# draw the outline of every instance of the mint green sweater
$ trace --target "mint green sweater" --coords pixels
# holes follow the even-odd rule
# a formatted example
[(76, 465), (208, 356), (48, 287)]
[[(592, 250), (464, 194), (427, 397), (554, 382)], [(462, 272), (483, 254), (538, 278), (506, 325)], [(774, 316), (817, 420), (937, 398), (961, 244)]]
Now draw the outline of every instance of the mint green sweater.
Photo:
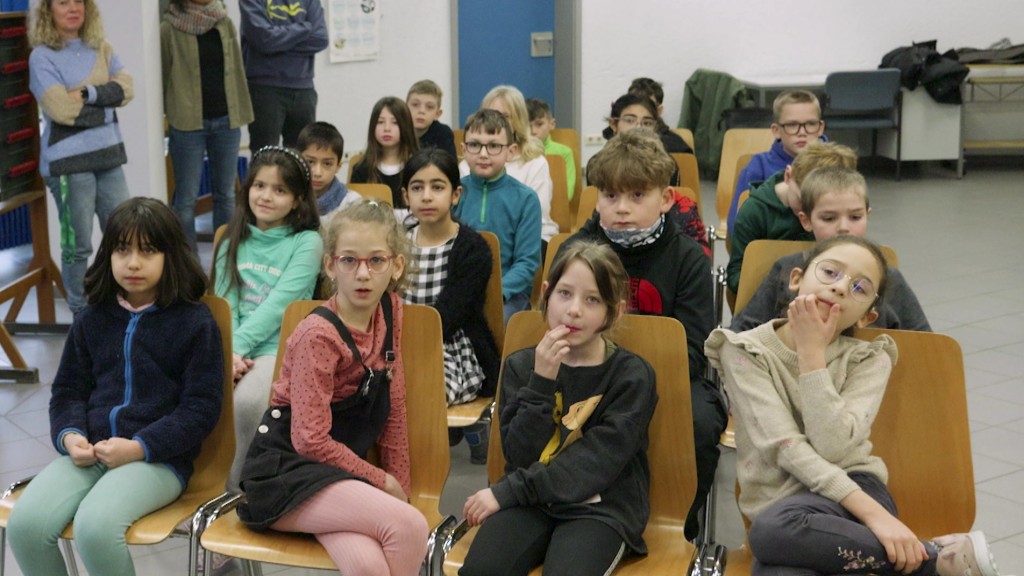
[(227, 242), (222, 242), (217, 254), (215, 293), (228, 301), (232, 311), (233, 352), (247, 358), (270, 355), (276, 355), (284, 310), (290, 302), (311, 298), (317, 281), (323, 250), (322, 241), (317, 231), (305, 231), (295, 234), (290, 226), (282, 226), (263, 231), (250, 224), (251, 236), (240, 244), (237, 257), (238, 269), (242, 279), (242, 286), (231, 287), (226, 264)]

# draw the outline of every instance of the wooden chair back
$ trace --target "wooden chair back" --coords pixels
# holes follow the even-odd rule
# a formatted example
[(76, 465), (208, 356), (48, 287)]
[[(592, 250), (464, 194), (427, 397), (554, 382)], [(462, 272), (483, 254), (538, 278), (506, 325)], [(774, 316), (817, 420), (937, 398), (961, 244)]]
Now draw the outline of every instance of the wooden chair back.
[(390, 186), (378, 183), (349, 183), (348, 188), (360, 194), (364, 199), (371, 200), (376, 200), (387, 204), (393, 207), (393, 198)]
[(351, 185), (352, 174), (355, 166), (362, 162), (366, 152), (361, 151), (351, 155), (348, 162), (348, 170), (346, 183)]
[(580, 200), (576, 217), (576, 221), (573, 232), (579, 230), (591, 217), (596, 208), (598, 192), (596, 186), (587, 186), (582, 191), (580, 195)]
[(725, 231), (727, 227), (726, 223), (728, 211), (735, 188), (739, 172), (736, 168), (738, 160), (743, 154), (756, 154), (769, 150), (774, 140), (770, 128), (734, 128), (726, 131), (724, 137), (716, 193), (716, 208), (720, 223), (718, 230)]
[[(431, 526), (437, 526), (443, 518), (439, 510), (440, 497), (450, 465), (445, 412), (444, 376), (441, 321), (436, 309), (426, 306), (406, 304), (403, 308), (403, 322), (401, 352), (406, 374), (407, 406), (412, 489), (411, 502), (424, 515)], [(335, 566), (321, 545), (311, 535), (271, 531), (257, 532), (248, 529), (233, 510), (212, 522), (202, 536), (202, 545), (208, 550), (248, 560), (308, 568), (334, 570)], [(297, 324), (323, 301), (295, 301), (286, 308), (282, 325), (281, 344), (285, 343)]]
[[(221, 350), (224, 359), (222, 373), (223, 402), (219, 419), (213, 430), (204, 440), (199, 455), (194, 463), (194, 471), (185, 489), (175, 501), (137, 520), (126, 530), (126, 541), (133, 545), (157, 544), (173, 535), (176, 527), (193, 516), (201, 505), (223, 493), (229, 470), (234, 457), (235, 444), (233, 408), (232, 317), (230, 307), (224, 299), (206, 294), (201, 300), (209, 307), (221, 334)], [(0, 503), (0, 529), (5, 533), (10, 511), (29, 482), (23, 481), (5, 492)], [(72, 527), (70, 523), (61, 536), (68, 539), (73, 537)]]
[(570, 232), (573, 222), (573, 218), (570, 212), (567, 185), (567, 176), (565, 160), (560, 156), (548, 153), (545, 157), (548, 163), (550, 176), (553, 182), (550, 215), (552, 219), (559, 227), (559, 232)]
[[(621, 346), (641, 356), (651, 364), (657, 375), (658, 406), (649, 427), (650, 497), (651, 514), (644, 535), (650, 554), (645, 557), (630, 557), (622, 562), (616, 570), (615, 574), (684, 574), (693, 553), (693, 548), (683, 536), (685, 519), (696, 490), (696, 475), (687, 358), (678, 351), (685, 348), (685, 329), (676, 319), (655, 316), (625, 315), (615, 330), (614, 341)], [(514, 314), (508, 325), (503, 360), (517, 350), (536, 345), (547, 331), (547, 324), (539, 310)], [(504, 462), (499, 429), (499, 415), (495, 414), (492, 423), (487, 466), (489, 483), (494, 483), (504, 475)], [(473, 534), (468, 534), (444, 561), (445, 573), (455, 575)]]
[(693, 154), (673, 153), (671, 155), (676, 164), (679, 174), (679, 180), (678, 187), (686, 187), (691, 189), (696, 192), (699, 199), (700, 189), (700, 178), (697, 159)]
[(687, 128), (672, 128), (671, 131), (674, 132), (682, 138), (684, 142), (688, 145), (693, 152), (694, 156), (698, 154), (694, 142), (694, 136), (692, 130)]
[(464, 152), (463, 147), (464, 142), (465, 130), (460, 128), (459, 128), (457, 129), (453, 129), (453, 136), (456, 154), (460, 161), (463, 157)]
[[(889, 471), (888, 487), (899, 508), (900, 519), (921, 538), (970, 531), (975, 519), (974, 481), (962, 350), (952, 337), (937, 333), (863, 328), (856, 331), (855, 336), (868, 341), (885, 332), (896, 341), (899, 357), (891, 375), (880, 410), (872, 426), (873, 453), (885, 461)], [(942, 448), (922, 450), (925, 445)]]
[[(484, 305), (484, 315), (499, 352), (502, 350), (504, 341), (504, 316), (500, 251), (500, 243), (496, 235), (487, 231), (480, 231), (481, 236), (485, 239), (491, 251), (492, 257), (492, 267), (486, 290)], [(449, 427), (464, 427), (476, 423), (493, 402), (493, 397), (479, 397), (470, 402), (449, 406), (447, 410), (447, 421)]]
[(547, 279), (550, 270), (555, 257), (559, 249), (572, 234), (566, 233), (560, 233), (552, 237), (548, 244), (548, 248), (542, 268), (542, 273), (541, 275), (542, 281)]
[(572, 128), (556, 128), (551, 130), (549, 135), (554, 141), (567, 146), (571, 149), (575, 165), (576, 178), (573, 193), (573, 200), (570, 204), (570, 213), (575, 215), (578, 204), (577, 199), (582, 189), (582, 168), (581, 145), (581, 139), (578, 131)]

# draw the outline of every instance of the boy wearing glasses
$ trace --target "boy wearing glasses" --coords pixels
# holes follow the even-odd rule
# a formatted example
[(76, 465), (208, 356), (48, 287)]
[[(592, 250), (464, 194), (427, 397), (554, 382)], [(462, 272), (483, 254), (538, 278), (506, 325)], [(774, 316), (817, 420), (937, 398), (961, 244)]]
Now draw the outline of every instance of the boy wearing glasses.
[[(799, 217), (804, 229), (813, 233), (815, 241), (819, 242), (840, 235), (846, 234), (863, 237), (867, 231), (869, 208), (868, 193), (865, 180), (858, 172), (837, 167), (816, 169), (805, 178), (801, 191), (802, 210)], [(734, 332), (746, 331), (780, 316), (796, 294), (789, 289), (791, 271), (802, 266), (808, 254), (797, 252), (777, 260), (750, 301), (732, 320), (730, 327)], [(890, 267), (885, 293), (875, 307), (879, 315), (871, 325), (878, 328), (923, 331), (932, 331), (918, 299), (898, 269)]]
[(465, 125), (463, 154), (471, 172), (461, 179), (462, 194), (453, 210), (454, 216), (462, 223), (478, 231), (485, 230), (494, 233), (499, 239), (501, 257), (502, 285), (505, 322), (516, 312), (528, 309), (534, 276), (540, 264), (541, 246), (541, 207), (537, 194), (529, 187), (506, 173), (505, 164), (517, 152), (509, 122), (499, 111), (482, 109), (470, 116)]
[[(814, 169), (834, 167), (856, 170), (857, 157), (853, 150), (846, 146), (832, 143), (812, 142), (806, 146), (784, 170), (777, 172), (751, 190), (749, 198), (737, 216), (729, 234), (731, 243), (730, 258), (727, 267), (727, 287), (733, 293), (737, 292), (745, 249), (750, 242), (760, 239), (813, 241), (814, 234), (804, 227), (799, 216), (812, 213), (803, 209), (801, 190), (805, 179)], [(814, 196), (809, 203), (810, 210), (826, 195), (841, 190), (824, 190)], [(866, 198), (866, 188), (861, 195)]]
[(807, 145), (820, 139), (827, 141), (823, 136), (825, 124), (821, 119), (821, 111), (819, 101), (813, 93), (805, 90), (794, 90), (781, 93), (773, 103), (774, 120), (771, 126), (772, 133), (775, 140), (770, 150), (754, 156), (738, 177), (727, 219), (728, 230), (733, 229), (738, 207), (738, 200), (742, 192), (752, 188), (772, 175), (786, 168)]

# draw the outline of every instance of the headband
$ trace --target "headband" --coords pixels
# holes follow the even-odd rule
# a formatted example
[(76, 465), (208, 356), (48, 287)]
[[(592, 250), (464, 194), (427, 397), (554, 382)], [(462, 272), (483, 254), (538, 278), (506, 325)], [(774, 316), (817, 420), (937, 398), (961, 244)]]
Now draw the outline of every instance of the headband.
[(303, 158), (293, 150), (286, 147), (273, 145), (260, 148), (253, 156), (253, 163), (263, 154), (269, 152), (281, 152), (288, 156), (295, 161), (304, 175), (307, 183), (311, 181), (311, 177), (309, 167)]

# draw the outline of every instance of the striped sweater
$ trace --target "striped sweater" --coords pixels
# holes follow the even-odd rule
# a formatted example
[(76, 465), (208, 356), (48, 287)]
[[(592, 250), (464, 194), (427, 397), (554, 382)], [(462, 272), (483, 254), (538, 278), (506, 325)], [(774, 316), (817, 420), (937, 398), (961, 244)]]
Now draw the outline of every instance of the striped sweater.
[[(79, 40), (70, 40), (59, 50), (42, 45), (33, 49), (30, 58), (30, 89), (42, 108), (45, 124), (41, 145), (40, 173), (46, 177), (109, 169), (127, 163), (126, 152), (118, 126), (115, 108), (127, 104), (133, 96), (132, 79), (123, 69), (111, 46), (105, 41), (97, 51)], [(68, 93), (87, 88), (88, 96), (83, 103)]]

